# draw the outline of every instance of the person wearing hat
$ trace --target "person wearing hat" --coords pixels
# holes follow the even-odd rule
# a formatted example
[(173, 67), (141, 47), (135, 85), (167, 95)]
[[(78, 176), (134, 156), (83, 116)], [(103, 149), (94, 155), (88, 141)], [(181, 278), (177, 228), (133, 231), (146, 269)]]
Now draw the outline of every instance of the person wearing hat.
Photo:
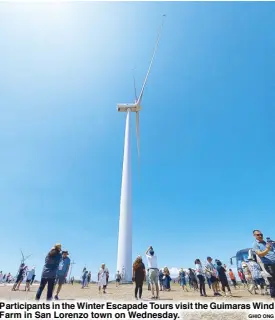
[(47, 284), (48, 284), (47, 291), (47, 300), (51, 300), (52, 298), (53, 291), (56, 278), (59, 264), (62, 258), (61, 249), (61, 244), (56, 244), (50, 251), (47, 255), (45, 259), (45, 262), (41, 278), (40, 285), (36, 294), (36, 300), (40, 300), (41, 295), (46, 285)]
[(56, 284), (58, 284), (57, 291), (56, 290), (55, 300), (59, 300), (58, 296), (61, 290), (63, 284), (64, 284), (68, 274), (70, 266), (70, 258), (67, 256), (69, 255), (68, 251), (64, 250), (66, 251), (62, 251), (62, 258), (59, 265), (58, 269), (57, 274)]

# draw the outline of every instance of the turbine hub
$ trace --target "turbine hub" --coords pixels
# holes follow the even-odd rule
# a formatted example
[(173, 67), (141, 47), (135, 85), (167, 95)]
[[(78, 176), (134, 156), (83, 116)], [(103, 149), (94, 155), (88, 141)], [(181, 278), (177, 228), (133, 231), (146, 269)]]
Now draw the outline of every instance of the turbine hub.
[(129, 106), (125, 105), (122, 106), (120, 105), (119, 104), (117, 108), (118, 112), (127, 112), (129, 110), (132, 112), (139, 112), (141, 109), (141, 107), (136, 105), (132, 106), (134, 105), (130, 106), (129, 104)]

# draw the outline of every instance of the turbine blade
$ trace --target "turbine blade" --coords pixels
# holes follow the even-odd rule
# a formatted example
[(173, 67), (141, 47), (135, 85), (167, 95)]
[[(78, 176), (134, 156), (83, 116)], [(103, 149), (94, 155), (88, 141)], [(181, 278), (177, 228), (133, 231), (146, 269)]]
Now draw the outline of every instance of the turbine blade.
[(31, 254), (29, 255), (25, 258), (25, 261), (33, 255)]
[(139, 112), (136, 112), (136, 131), (137, 143), (138, 159), (138, 170), (140, 174), (140, 139), (139, 124)]
[(139, 96), (138, 101), (137, 103), (140, 104), (141, 102), (144, 90), (149, 76), (153, 62), (156, 54), (159, 43), (161, 32), (164, 24), (164, 20), (166, 16), (167, 15), (163, 15), (162, 21), (158, 34), (154, 50), (151, 60), (143, 85)]
[(134, 88), (135, 98), (135, 102), (138, 100), (136, 86), (135, 76), (133, 72), (133, 76)]
[(22, 257), (22, 261), (24, 261), (24, 256), (22, 250), (20, 249)]

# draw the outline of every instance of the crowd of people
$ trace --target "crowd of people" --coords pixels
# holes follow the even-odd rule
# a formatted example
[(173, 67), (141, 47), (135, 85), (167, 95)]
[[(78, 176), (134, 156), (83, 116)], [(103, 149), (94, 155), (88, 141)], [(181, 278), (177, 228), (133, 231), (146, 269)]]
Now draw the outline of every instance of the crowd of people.
[(4, 284), (13, 282), (14, 279), (12, 275), (10, 274), (12, 273), (3, 274), (3, 271), (0, 271), (0, 284)]
[(82, 289), (85, 288), (87, 288), (89, 283), (91, 282), (91, 272), (86, 269), (86, 268), (85, 266), (82, 272), (82, 277), (81, 281), (82, 285)]
[[(238, 268), (238, 275), (242, 284), (251, 293), (255, 293), (258, 289), (262, 295), (268, 294), (268, 286), (271, 298), (275, 298), (275, 243), (268, 238), (265, 242), (262, 233), (258, 230), (254, 230), (253, 233), (255, 240), (251, 253), (242, 263), (242, 267)], [(218, 296), (233, 297), (229, 283), (230, 280), (234, 288), (238, 287), (237, 281), (234, 272), (230, 269), (217, 258), (214, 263), (212, 257), (207, 257), (205, 265), (203, 265), (199, 258), (194, 261), (195, 268), (190, 268), (186, 270), (181, 269), (178, 276), (178, 281), (183, 290), (187, 291), (187, 282), (190, 289), (198, 290), (201, 296), (206, 297), (206, 282), (213, 291), (214, 296)], [(170, 285), (171, 279), (169, 271), (167, 267), (162, 270), (158, 270), (157, 258), (151, 245), (145, 253), (148, 266), (147, 272), (141, 256), (137, 257), (133, 265), (133, 280), (135, 283), (135, 299), (142, 298), (142, 290), (143, 282), (147, 280), (148, 288), (152, 293), (152, 299), (159, 299), (159, 290), (165, 290), (170, 291)]]
[[(238, 270), (238, 276), (243, 286), (251, 293), (256, 293), (257, 289), (263, 295), (268, 294), (275, 299), (275, 243), (272, 241), (264, 241), (262, 233), (258, 230), (254, 230), (253, 234), (255, 238), (255, 242), (252, 249), (252, 254), (242, 262), (242, 266)], [(239, 288), (238, 282), (233, 270), (229, 268), (218, 259), (213, 260), (209, 255), (203, 264), (200, 259), (195, 259), (193, 268), (185, 269), (181, 268), (178, 274), (177, 281), (184, 291), (193, 290), (199, 292), (201, 297), (206, 297), (206, 284), (212, 290), (214, 296), (232, 297), (232, 294), (230, 286), (230, 282), (235, 289)], [(151, 299), (159, 299), (160, 291), (171, 291), (170, 284), (172, 280), (168, 266), (161, 269), (158, 268), (158, 261), (152, 245), (145, 252), (147, 263), (147, 269), (140, 255), (133, 262), (132, 273), (132, 280), (135, 285), (134, 295), (137, 300), (142, 298), (144, 281), (148, 283), (148, 289), (152, 293)], [(36, 294), (36, 300), (39, 300), (46, 285), (47, 285), (47, 300), (51, 300), (55, 291), (54, 299), (58, 300), (60, 291), (67, 278), (70, 267), (70, 260), (68, 251), (61, 249), (61, 244), (56, 244), (49, 252), (46, 256), (39, 287)], [(14, 291), (18, 290), (23, 280), (26, 279), (25, 290), (28, 291), (35, 278), (35, 266), (30, 269), (22, 262), (12, 289)], [(97, 274), (97, 280), (99, 293), (105, 294), (109, 280), (109, 270), (103, 262)], [(91, 272), (84, 268), (82, 272), (81, 284), (83, 289), (87, 287), (91, 280)], [(0, 270), (0, 283), (8, 283), (12, 281), (12, 277), (10, 273), (4, 275)], [(123, 275), (118, 270), (115, 276), (116, 286), (117, 288), (123, 279)], [(74, 278), (72, 278), (71, 285), (74, 281)]]
[(23, 262), (20, 266), (16, 280), (12, 288), (13, 291), (19, 290), (19, 288), (25, 277), (26, 281), (25, 288), (25, 291), (30, 291), (30, 286), (33, 282), (35, 278), (35, 267), (32, 267), (29, 271), (28, 266), (26, 266)]
[[(184, 291), (188, 291), (187, 285), (188, 283), (189, 289), (199, 290), (201, 296), (206, 296), (205, 284), (207, 278), (210, 289), (212, 287), (215, 296), (220, 296), (219, 284), (221, 283), (222, 291), (226, 297), (227, 295), (224, 289), (227, 289), (230, 297), (231, 296), (231, 292), (226, 273), (226, 266), (222, 264), (218, 259), (214, 265), (212, 262), (213, 261), (211, 257), (207, 257), (207, 262), (204, 267), (199, 259), (195, 259), (195, 269), (189, 268), (188, 270), (180, 269), (178, 276), (178, 282)], [(148, 286), (148, 290), (151, 290), (152, 295), (151, 299), (159, 299), (159, 291), (171, 291), (170, 283), (172, 279), (168, 268), (158, 269), (157, 257), (152, 246), (150, 246), (145, 253), (148, 266), (147, 272), (141, 256), (138, 256), (134, 262), (133, 267), (133, 277), (132, 279), (135, 283), (135, 292), (134, 290), (135, 298), (137, 299), (142, 297), (142, 290), (143, 284), (147, 279)]]
[(35, 276), (35, 267), (30, 268), (23, 263), (22, 262), (19, 268), (17, 276), (15, 278), (10, 274), (12, 273), (5, 274), (4, 275), (2, 271), (0, 271), (0, 284), (8, 284), (13, 283), (12, 291), (16, 291), (20, 289), (19, 288), (24, 279), (25, 279), (25, 291), (30, 291), (30, 285), (34, 282)]

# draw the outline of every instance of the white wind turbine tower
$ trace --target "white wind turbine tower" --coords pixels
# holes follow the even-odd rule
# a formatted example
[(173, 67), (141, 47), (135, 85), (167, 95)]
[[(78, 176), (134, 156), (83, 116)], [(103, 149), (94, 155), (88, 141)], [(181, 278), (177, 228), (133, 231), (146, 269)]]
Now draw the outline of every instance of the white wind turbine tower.
[(120, 212), (118, 243), (117, 270), (121, 273), (124, 272), (123, 282), (132, 282), (132, 197), (131, 166), (130, 139), (130, 116), (131, 112), (136, 112), (136, 134), (137, 138), (138, 160), (140, 155), (140, 145), (139, 122), (139, 113), (141, 109), (142, 98), (144, 91), (158, 47), (161, 33), (163, 27), (165, 14), (163, 18), (157, 38), (153, 54), (149, 66), (139, 97), (137, 97), (135, 87), (135, 102), (128, 104), (118, 104), (117, 106), (118, 112), (126, 112), (126, 125), (125, 132), (124, 151), (121, 189)]
[(22, 257), (21, 261), (21, 265), (23, 262), (24, 264), (26, 260), (32, 256), (31, 254), (27, 256), (24, 256), (23, 251), (20, 249)]

